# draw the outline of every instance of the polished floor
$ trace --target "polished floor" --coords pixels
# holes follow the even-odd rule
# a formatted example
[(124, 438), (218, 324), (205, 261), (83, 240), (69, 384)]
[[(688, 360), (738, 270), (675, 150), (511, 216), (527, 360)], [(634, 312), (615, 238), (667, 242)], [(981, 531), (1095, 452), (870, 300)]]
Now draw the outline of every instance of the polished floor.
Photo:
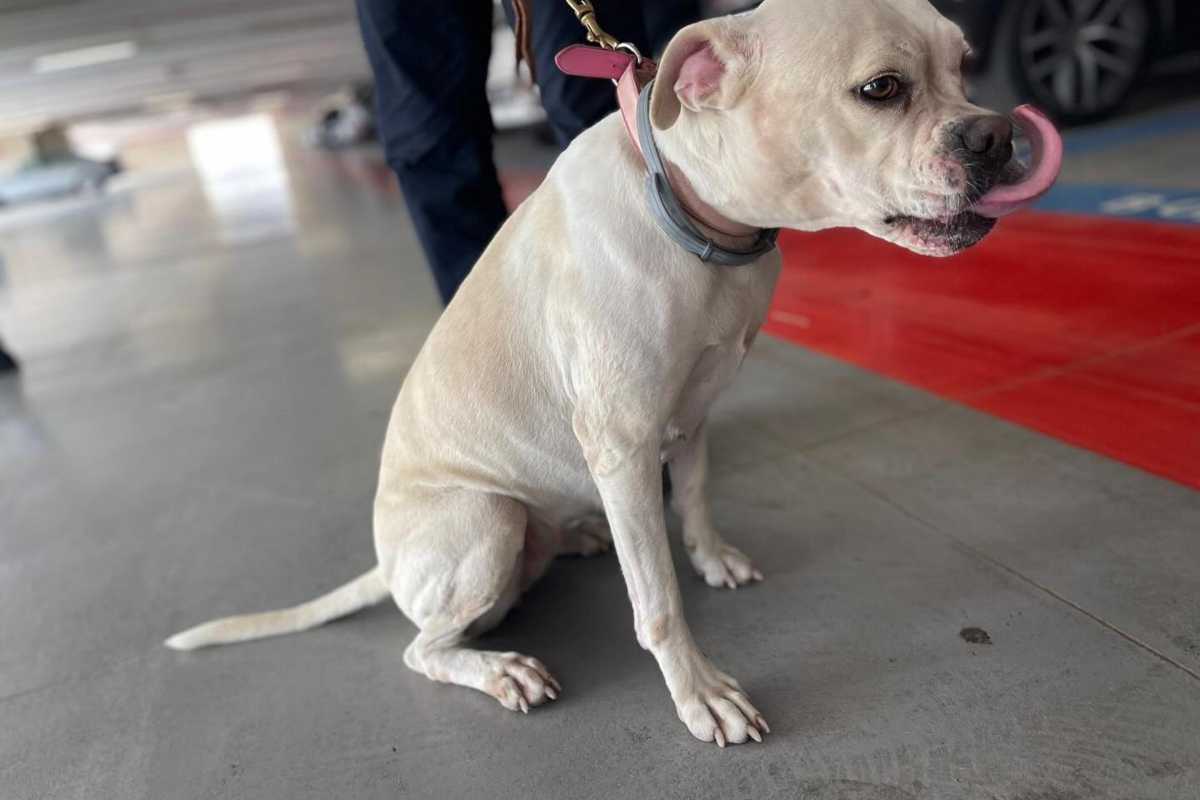
[[(715, 592), (691, 577), (677, 548), (688, 616), (703, 650), (742, 682), (773, 726), (766, 743), (723, 750), (691, 740), (676, 719), (652, 659), (636, 647), (621, 575), (613, 558), (561, 561), (486, 644), (536, 654), (566, 686), (559, 702), (523, 717), (474, 692), (433, 684), (405, 669), (399, 657), (414, 628), (389, 605), (303, 635), (181, 655), (160, 646), (164, 636), (211, 616), (296, 603), (359, 573), (371, 563), (370, 514), (379, 447), (394, 391), (439, 310), (398, 197), (370, 152), (331, 157), (296, 148), (263, 116), (234, 124), (246, 145), (231, 158), (218, 129), (190, 141), (192, 167), (132, 180), (109, 196), (0, 215), (0, 333), (26, 365), (22, 377), (0, 379), (0, 790), (2, 798), (804, 798), (808, 800), (1195, 800), (1200, 780), (1200, 493), (1186, 485), (955, 401), (953, 393), (856, 355), (763, 336), (714, 417), (712, 502), (716, 523), (764, 569), (766, 582), (738, 592)], [(913, 277), (880, 293), (884, 301), (912, 299)], [(1114, 164), (1153, 158), (1141, 143)], [(896, 262), (887, 280), (925, 265)], [(864, 337), (912, 335), (902, 324)]]

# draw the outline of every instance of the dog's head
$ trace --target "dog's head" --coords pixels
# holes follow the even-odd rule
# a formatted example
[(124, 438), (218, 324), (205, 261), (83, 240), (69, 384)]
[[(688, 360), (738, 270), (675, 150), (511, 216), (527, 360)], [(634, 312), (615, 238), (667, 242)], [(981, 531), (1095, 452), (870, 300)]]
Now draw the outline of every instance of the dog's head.
[(753, 12), (698, 23), (682, 30), (665, 50), (651, 100), (652, 124), (690, 168), (687, 173), (704, 198), (737, 220), (761, 226), (813, 229), (840, 226), (856, 227), (922, 254), (953, 255), (979, 241), (993, 228), (995, 218), (1018, 208), (1050, 188), (1061, 162), (1061, 142), (1049, 124), (1033, 112), (1023, 112), (1038, 145), (1049, 143), (1051, 155), (1028, 171), (1013, 158), (1013, 124), (1005, 117), (967, 102), (961, 68), (970, 50), (960, 30), (924, 0), (769, 0)]

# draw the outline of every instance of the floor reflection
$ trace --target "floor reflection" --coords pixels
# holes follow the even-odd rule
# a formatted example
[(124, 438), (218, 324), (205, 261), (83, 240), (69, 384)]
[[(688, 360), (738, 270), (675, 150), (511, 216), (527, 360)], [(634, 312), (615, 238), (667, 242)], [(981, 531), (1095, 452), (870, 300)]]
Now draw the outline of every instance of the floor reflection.
[(206, 199), (219, 225), (219, 236), (226, 244), (240, 244), (292, 233), (296, 226), (288, 172), (274, 119), (265, 113), (203, 122), (192, 126), (187, 133), (188, 147)]

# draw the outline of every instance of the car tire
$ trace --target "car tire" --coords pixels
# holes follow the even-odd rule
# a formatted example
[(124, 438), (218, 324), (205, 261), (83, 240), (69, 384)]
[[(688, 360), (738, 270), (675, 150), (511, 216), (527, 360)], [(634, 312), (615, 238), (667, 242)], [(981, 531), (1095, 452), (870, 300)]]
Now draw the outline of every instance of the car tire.
[(1010, 4), (1000, 28), (999, 51), (1007, 57), (1010, 74), (1020, 95), (1061, 122), (1071, 124), (1095, 121), (1112, 115), (1126, 102), (1141, 77), (1154, 35), (1154, 15), (1151, 0), (1099, 0), (1018, 0)]

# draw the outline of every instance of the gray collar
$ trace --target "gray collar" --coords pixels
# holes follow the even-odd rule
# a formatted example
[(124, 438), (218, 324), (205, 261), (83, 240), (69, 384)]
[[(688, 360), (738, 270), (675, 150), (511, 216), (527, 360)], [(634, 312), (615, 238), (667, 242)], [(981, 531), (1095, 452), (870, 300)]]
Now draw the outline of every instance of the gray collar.
[(668, 179), (666, 167), (655, 141), (649, 111), (649, 100), (654, 81), (652, 79), (640, 92), (637, 108), (637, 127), (639, 142), (649, 173), (646, 183), (649, 208), (657, 223), (668, 236), (686, 250), (696, 255), (702, 261), (724, 266), (740, 266), (752, 263), (775, 248), (779, 229), (762, 229), (754, 246), (749, 251), (736, 251), (725, 248), (705, 236), (692, 221), (682, 207)]

